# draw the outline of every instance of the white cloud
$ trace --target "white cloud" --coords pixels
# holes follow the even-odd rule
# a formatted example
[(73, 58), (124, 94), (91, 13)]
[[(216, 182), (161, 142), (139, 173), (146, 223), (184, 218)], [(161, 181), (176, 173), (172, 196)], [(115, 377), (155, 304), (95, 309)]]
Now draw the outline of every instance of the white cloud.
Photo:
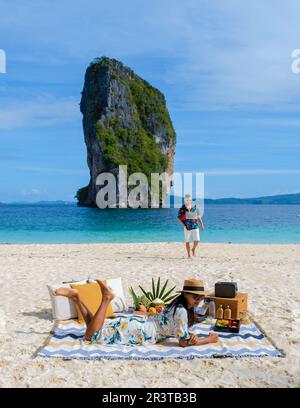
[(5, 74), (6, 72), (6, 54), (4, 50), (0, 49), (0, 74)]
[(3, 168), (10, 169), (15, 171), (41, 173), (46, 173), (64, 175), (86, 175), (88, 174), (87, 170), (80, 169), (64, 168), (47, 167), (33, 166), (6, 164), (0, 163), (0, 167)]
[(25, 198), (32, 197), (37, 197), (42, 196), (47, 193), (47, 190), (45, 189), (33, 188), (29, 189), (23, 188), (20, 192), (22, 197), (27, 197)]
[(45, 126), (49, 126), (68, 122), (80, 119), (80, 113), (77, 98), (59, 98), (52, 96), (41, 96), (31, 100), (24, 100), (10, 99), (1, 101), (0, 120), (0, 129), (7, 129), (5, 130), (29, 127)]
[(284, 118), (278, 118), (275, 117), (271, 118), (261, 118), (245, 119), (240, 119), (241, 123), (246, 124), (244, 125), (249, 125), (254, 124), (252, 125), (266, 126), (270, 126), (291, 127), (299, 127), (300, 125), (300, 119)]
[(215, 169), (204, 171), (204, 175), (207, 176), (230, 176), (251, 175), (261, 175), (290, 174), (300, 174), (300, 169), (262, 169), (256, 168), (258, 169)]
[[(23, 7), (21, 16), (19, 4), (0, 0), (0, 9), (6, 11), (1, 15), (0, 37), (5, 34), (10, 41), (19, 44), (18, 51), (9, 56), (12, 61), (43, 61), (55, 64), (78, 62), (84, 66), (94, 57), (105, 54), (128, 61), (139, 61), (141, 71), (145, 70), (150, 76), (146, 78), (151, 82), (153, 77), (157, 76), (171, 88), (173, 95), (169, 102), (173, 109), (202, 111), (209, 110), (291, 110), (299, 101), (300, 76), (291, 72), (291, 51), (299, 47), (300, 27), (298, 20), (300, 5), (299, 0), (289, 0), (283, 9), (281, 2), (253, 0), (250, 4), (237, 0), (171, 0), (144, 2), (132, 0), (124, 5), (123, 0), (112, 0), (108, 3), (91, 1), (88, 9), (84, 0), (62, 2), (57, 0), (47, 3), (28, 2), (28, 7)], [(151, 72), (143, 62), (156, 58), (168, 61), (160, 66), (158, 73)]]

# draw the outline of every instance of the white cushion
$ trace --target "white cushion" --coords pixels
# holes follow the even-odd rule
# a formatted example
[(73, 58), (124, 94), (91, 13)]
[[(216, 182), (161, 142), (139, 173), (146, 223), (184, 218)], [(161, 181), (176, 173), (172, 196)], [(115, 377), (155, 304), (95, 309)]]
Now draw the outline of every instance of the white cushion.
[[(66, 297), (62, 296), (54, 296), (53, 291), (61, 287), (69, 288), (71, 286), (68, 284), (64, 284), (60, 283), (58, 284), (47, 285), (51, 299), (53, 319), (58, 320), (63, 320), (76, 319), (78, 315), (77, 316), (77, 311), (74, 302), (70, 299)], [(87, 280), (83, 280), (85, 281), (71, 282), (78, 284), (85, 284)]]
[[(76, 319), (78, 316), (76, 308), (74, 302), (69, 298), (62, 296), (54, 296), (53, 291), (61, 287), (69, 288), (71, 284), (67, 283), (59, 283), (50, 285), (52, 284), (47, 285), (51, 299), (53, 319), (58, 320), (63, 320)], [(122, 281), (121, 277), (119, 278), (107, 279), (107, 284), (113, 291), (116, 295), (112, 302), (112, 310), (116, 313), (126, 311), (128, 307), (126, 302), (122, 285)], [(71, 282), (77, 284), (83, 284), (87, 283), (87, 279), (82, 281)], [(92, 278), (90, 281), (95, 282)]]
[(125, 298), (122, 284), (122, 280), (120, 276), (119, 278), (107, 279), (107, 285), (112, 289), (116, 296), (112, 301), (112, 308), (113, 312), (117, 313), (118, 312), (123, 312), (127, 310), (128, 308)]

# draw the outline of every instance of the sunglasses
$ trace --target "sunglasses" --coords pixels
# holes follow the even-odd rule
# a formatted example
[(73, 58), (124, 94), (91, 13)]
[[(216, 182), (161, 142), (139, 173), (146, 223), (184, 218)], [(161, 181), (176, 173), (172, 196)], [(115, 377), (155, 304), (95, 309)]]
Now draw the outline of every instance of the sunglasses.
[(195, 301), (199, 301), (203, 299), (204, 297), (204, 295), (200, 295), (192, 294), (192, 296)]

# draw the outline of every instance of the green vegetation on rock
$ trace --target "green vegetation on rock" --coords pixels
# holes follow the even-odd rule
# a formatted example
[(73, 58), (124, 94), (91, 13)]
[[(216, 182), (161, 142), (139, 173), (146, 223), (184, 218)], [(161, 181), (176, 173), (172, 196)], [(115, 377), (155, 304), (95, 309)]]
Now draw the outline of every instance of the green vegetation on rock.
[(88, 196), (88, 186), (79, 188), (74, 198), (76, 198), (78, 203), (84, 203)]
[(96, 126), (96, 135), (103, 152), (103, 158), (106, 166), (111, 170), (119, 166), (119, 164), (128, 165), (127, 169), (129, 174), (136, 172), (141, 172), (148, 176), (152, 173), (164, 171), (168, 165), (168, 156), (162, 153), (159, 147), (156, 143), (153, 136), (145, 131), (143, 128), (138, 128), (130, 127), (124, 128), (119, 125), (118, 121), (107, 120), (107, 125), (104, 127), (97, 123)]
[(135, 75), (134, 79), (131, 80), (129, 85), (131, 93), (131, 97), (133, 102), (137, 108), (138, 113), (141, 124), (150, 134), (153, 130), (152, 121), (156, 121), (155, 125), (165, 129), (166, 138), (165, 143), (175, 143), (176, 137), (166, 105), (165, 98), (160, 92), (145, 81)]
[[(109, 168), (118, 166), (120, 164), (127, 164), (129, 173), (138, 172), (142, 172), (148, 176), (154, 172), (161, 172), (166, 170), (168, 166), (168, 155), (163, 153), (160, 147), (156, 142), (153, 132), (154, 128), (159, 128), (164, 129), (165, 137), (164, 143), (168, 144), (175, 141), (176, 137), (166, 106), (164, 97), (160, 92), (145, 81), (140, 78), (131, 70), (123, 65), (120, 71), (120, 63), (103, 56), (102, 58), (96, 59), (92, 65), (93, 69), (97, 72), (97, 67), (101, 67), (105, 66), (112, 71), (110, 75), (113, 80), (117, 81), (126, 88), (126, 96), (131, 109), (131, 117), (134, 124), (131, 126), (123, 126), (116, 111), (123, 109), (117, 105), (111, 117), (106, 117), (103, 125), (99, 122), (95, 123), (96, 131), (96, 135), (102, 150), (105, 163)], [(116, 96), (116, 91), (113, 87), (112, 93)]]

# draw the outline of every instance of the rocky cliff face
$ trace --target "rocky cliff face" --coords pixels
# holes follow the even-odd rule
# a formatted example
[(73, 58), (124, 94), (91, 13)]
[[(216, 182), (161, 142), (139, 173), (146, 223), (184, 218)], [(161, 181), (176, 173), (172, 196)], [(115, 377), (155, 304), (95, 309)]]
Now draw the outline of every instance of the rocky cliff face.
[(80, 107), (83, 117), (83, 126), (85, 142), (87, 147), (87, 161), (90, 171), (90, 180), (89, 185), (78, 190), (77, 194), (78, 204), (84, 206), (95, 206), (96, 195), (99, 188), (95, 183), (98, 174), (102, 172), (111, 172), (117, 175), (119, 164), (126, 164), (128, 168), (128, 174), (135, 172), (142, 172), (149, 177), (152, 172), (164, 172), (173, 173), (173, 166), (176, 137), (166, 105), (164, 96), (161, 92), (139, 77), (130, 69), (117, 60), (102, 57), (92, 62), (86, 71), (85, 80)]

